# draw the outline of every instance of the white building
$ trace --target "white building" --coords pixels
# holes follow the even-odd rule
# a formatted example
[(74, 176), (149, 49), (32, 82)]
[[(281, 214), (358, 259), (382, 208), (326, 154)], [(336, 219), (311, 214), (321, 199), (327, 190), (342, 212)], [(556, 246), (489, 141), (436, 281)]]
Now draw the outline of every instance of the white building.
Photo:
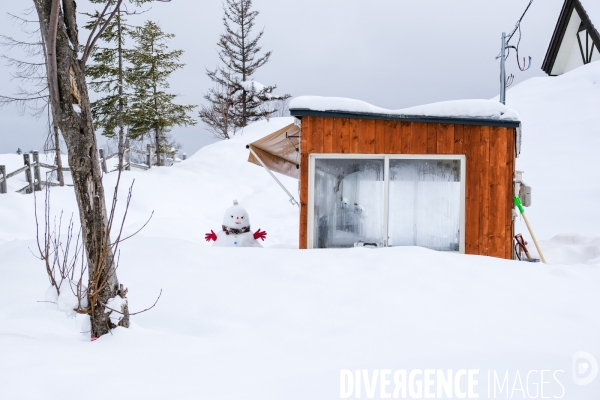
[(600, 24), (600, 0), (565, 0), (562, 10), (543, 63), (541, 68), (548, 74), (554, 76), (560, 75), (586, 64), (600, 60), (600, 35), (593, 22)]

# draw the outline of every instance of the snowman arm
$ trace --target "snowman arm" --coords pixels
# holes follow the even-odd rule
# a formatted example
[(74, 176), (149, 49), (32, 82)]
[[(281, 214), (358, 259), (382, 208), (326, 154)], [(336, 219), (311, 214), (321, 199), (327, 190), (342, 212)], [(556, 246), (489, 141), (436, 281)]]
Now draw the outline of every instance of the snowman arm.
[(267, 232), (265, 231), (261, 231), (259, 228), (253, 235), (255, 240), (256, 240), (260, 239), (264, 241), (267, 235)]
[(205, 234), (205, 238), (207, 242), (210, 242), (211, 240), (216, 241), (217, 239), (217, 235), (215, 234), (213, 230), (210, 231), (212, 232)]

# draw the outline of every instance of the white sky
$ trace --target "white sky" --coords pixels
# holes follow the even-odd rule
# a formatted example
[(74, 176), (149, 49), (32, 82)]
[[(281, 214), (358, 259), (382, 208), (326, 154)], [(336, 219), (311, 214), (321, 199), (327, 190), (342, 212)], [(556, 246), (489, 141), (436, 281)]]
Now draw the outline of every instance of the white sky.
[[(254, 8), (262, 13), (257, 17), (257, 27), (266, 27), (262, 47), (273, 52), (271, 61), (258, 72), (255, 78), (265, 84), (277, 84), (279, 93), (347, 97), (360, 99), (381, 107), (396, 109), (438, 101), (473, 98), (492, 98), (498, 94), (499, 63), (495, 58), (499, 50), (502, 31), (511, 31), (529, 0), (418, 0), (304, 0), (300, 1), (254, 0)], [(183, 61), (187, 66), (173, 75), (171, 90), (180, 95), (179, 103), (202, 104), (204, 94), (211, 84), (204, 71), (217, 65), (216, 42), (222, 30), (222, 8), (219, 0), (173, 0), (169, 3), (154, 3), (150, 11), (140, 16), (130, 17), (130, 22), (140, 24), (147, 19), (158, 21), (165, 31), (176, 35), (171, 48), (185, 50)], [(521, 56), (533, 56), (533, 65), (528, 72), (519, 72), (514, 56), (508, 61), (508, 71), (515, 74), (515, 84), (532, 77), (545, 75), (540, 67), (564, 0), (535, 0), (522, 25)], [(15, 108), (0, 109), (0, 153), (14, 152), (17, 147), (27, 150), (42, 148), (45, 136), (45, 121), (18, 115)], [(200, 123), (195, 127), (173, 129), (174, 137), (183, 144), (183, 151), (189, 155), (213, 140)], [(33, 2), (1, 0), (0, 5), (0, 34), (19, 35), (17, 26), (11, 22), (6, 13), (19, 13)], [(0, 92), (10, 95), (15, 86), (6, 67), (0, 65)], [(79, 12), (91, 7), (86, 0), (78, 0)], [(87, 38), (82, 29), (80, 42)]]

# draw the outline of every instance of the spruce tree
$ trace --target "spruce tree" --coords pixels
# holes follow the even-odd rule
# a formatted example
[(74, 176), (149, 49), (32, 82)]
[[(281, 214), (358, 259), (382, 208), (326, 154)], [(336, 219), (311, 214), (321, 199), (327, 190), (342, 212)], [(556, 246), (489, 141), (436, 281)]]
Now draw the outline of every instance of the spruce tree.
[[(86, 73), (90, 79), (89, 86), (96, 92), (105, 95), (92, 103), (92, 114), (95, 129), (102, 129), (102, 134), (109, 138), (118, 138), (119, 169), (123, 167), (123, 156), (125, 149), (125, 129), (127, 118), (127, 101), (129, 94), (125, 75), (127, 71), (124, 64), (125, 42), (130, 30), (123, 16), (123, 12), (120, 5), (115, 15), (100, 38), (105, 43), (105, 47), (96, 46), (91, 58), (94, 63), (88, 66)], [(98, 19), (104, 20), (98, 11), (94, 14), (87, 14), (92, 20), (84, 27), (91, 30)]]
[[(202, 120), (217, 137), (228, 138), (234, 129), (244, 127), (250, 123), (263, 118), (268, 118), (274, 111), (267, 104), (272, 101), (289, 98), (289, 95), (279, 96), (274, 96), (273, 92), (276, 86), (266, 86), (254, 81), (253, 77), (257, 70), (268, 62), (272, 52), (261, 53), (262, 49), (259, 42), (264, 33), (263, 29), (255, 36), (251, 35), (259, 12), (252, 9), (252, 0), (225, 0), (223, 22), (226, 31), (221, 35), (218, 43), (220, 60), (224, 65), (212, 71), (208, 70), (207, 75), (214, 82), (216, 87), (209, 90), (205, 98), (210, 104), (201, 109), (200, 116)], [(219, 116), (215, 117), (219, 110), (223, 110)]]
[(175, 35), (164, 33), (158, 24), (148, 20), (142, 27), (135, 28), (130, 34), (135, 43), (134, 49), (126, 51), (126, 58), (131, 66), (127, 74), (127, 79), (133, 90), (129, 105), (129, 137), (133, 139), (140, 139), (148, 135), (152, 135), (156, 146), (157, 165), (165, 165), (160, 155), (170, 150), (169, 143), (165, 143), (166, 135), (174, 126), (181, 126), (196, 125), (196, 121), (186, 114), (196, 107), (195, 105), (182, 105), (173, 103), (177, 95), (164, 91), (170, 87), (168, 80), (173, 72), (185, 66), (178, 62), (183, 52), (182, 50), (169, 51), (167, 42)]

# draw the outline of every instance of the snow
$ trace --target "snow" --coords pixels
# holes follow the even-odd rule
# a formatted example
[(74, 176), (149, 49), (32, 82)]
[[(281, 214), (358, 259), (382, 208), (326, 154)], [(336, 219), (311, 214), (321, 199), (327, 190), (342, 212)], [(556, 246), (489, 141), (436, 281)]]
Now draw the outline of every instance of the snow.
[(263, 90), (266, 86), (259, 82), (254, 80), (249, 80), (247, 81), (243, 81), (239, 82), (240, 86), (242, 86), (245, 90), (249, 92), (254, 91), (259, 92)]
[(497, 102), (489, 100), (460, 100), (440, 102), (397, 110), (390, 110), (372, 105), (363, 101), (345, 98), (336, 97), (302, 96), (293, 99), (290, 103), (289, 110), (298, 109), (317, 111), (332, 111), (396, 116), (401, 117), (437, 117), (454, 118), (493, 119), (511, 121), (519, 121), (519, 115), (513, 110)]
[[(524, 171), (523, 179), (532, 189), (532, 207), (525, 210), (538, 236), (549, 238), (557, 234), (572, 233), (600, 234), (600, 169), (597, 164), (598, 152), (600, 148), (600, 115), (597, 109), (600, 102), (600, 63), (591, 63), (557, 77), (533, 78), (510, 89), (507, 94), (507, 105), (518, 111), (522, 122), (522, 145), (521, 154), (517, 160), (517, 169)], [(526, 232), (526, 228), (522, 222), (517, 231)]]
[[(0, 380), (3, 397), (23, 399), (79, 399), (84, 392), (89, 399), (332, 399), (339, 398), (341, 369), (479, 369), (477, 394), (486, 399), (488, 371), (510, 372), (510, 385), (517, 370), (524, 379), (528, 371), (556, 370), (567, 399), (596, 400), (600, 393), (600, 378), (586, 386), (576, 386), (571, 377), (572, 355), (581, 350), (600, 357), (600, 290), (600, 233), (598, 229), (599, 169), (594, 167), (598, 145), (598, 113), (592, 110), (600, 94), (600, 69), (591, 64), (561, 77), (531, 80), (508, 91), (509, 106), (517, 110), (523, 121), (524, 148), (520, 166), (526, 170), (525, 179), (534, 189), (534, 204), (527, 212), (550, 263), (546, 265), (432, 251), (416, 247), (298, 250), (298, 208), (289, 204), (286, 195), (262, 168), (247, 162), (246, 144), (292, 123), (294, 118), (274, 118), (256, 123), (239, 132), (234, 139), (207, 146), (177, 165), (143, 171), (123, 172), (117, 221), (130, 183), (136, 179), (124, 235), (137, 231), (154, 210), (154, 216), (143, 232), (122, 244), (118, 279), (129, 289), (128, 302), (132, 313), (152, 306), (162, 288), (161, 299), (153, 310), (132, 317), (132, 326), (90, 342), (89, 318), (77, 314), (74, 320), (38, 301), (58, 299), (49, 293), (43, 263), (33, 257), (29, 249), (36, 249), (33, 195), (0, 194)], [(204, 241), (204, 234), (222, 223), (223, 213), (236, 198), (252, 218), (252, 228), (270, 232), (262, 248), (218, 248)], [(78, 216), (72, 187), (51, 189), (52, 213)], [(23, 164), (21, 156), (0, 155), (0, 163), (17, 167)], [(298, 181), (284, 176), (277, 176), (291, 193), (297, 193)], [(104, 175), (107, 197), (111, 197), (117, 174)], [(561, 396), (561, 387), (547, 383), (544, 396)], [(537, 371), (529, 385), (533, 395), (541, 379)], [(38, 196), (38, 213), (43, 216), (43, 203)], [(111, 384), (97, 386), (98, 377)], [(503, 110), (489, 103), (489, 110)]]

